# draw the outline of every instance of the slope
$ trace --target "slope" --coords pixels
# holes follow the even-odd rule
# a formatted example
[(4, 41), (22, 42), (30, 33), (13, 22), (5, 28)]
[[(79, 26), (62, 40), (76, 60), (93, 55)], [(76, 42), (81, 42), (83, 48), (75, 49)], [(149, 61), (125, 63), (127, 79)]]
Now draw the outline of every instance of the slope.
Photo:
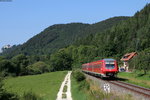
[(115, 18), (111, 18), (98, 23), (92, 24), (73, 23), (65, 24), (59, 24), (51, 26), (47, 28), (43, 31), (30, 39), (25, 43), (21, 45), (17, 46), (14, 46), (14, 48), (9, 49), (5, 51), (4, 51), (2, 55), (6, 56), (11, 57), (20, 53), (22, 53), (28, 55), (35, 55), (39, 54), (41, 55), (46, 54), (50, 54), (59, 49), (67, 46), (71, 44), (75, 41), (80, 38), (85, 37), (90, 34), (94, 34), (98, 32), (101, 32), (112, 27), (114, 25), (120, 22), (120, 21), (128, 19), (128, 17), (113, 17)]

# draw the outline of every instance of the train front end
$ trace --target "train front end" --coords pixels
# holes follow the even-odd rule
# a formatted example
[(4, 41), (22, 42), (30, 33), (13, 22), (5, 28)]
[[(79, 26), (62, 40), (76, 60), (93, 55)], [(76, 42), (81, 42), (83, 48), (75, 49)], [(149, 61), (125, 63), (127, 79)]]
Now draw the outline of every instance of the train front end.
[(103, 68), (103, 72), (106, 78), (107, 77), (116, 77), (118, 72), (118, 68), (117, 61), (113, 59), (103, 59), (104, 63), (102, 64), (104, 64)]

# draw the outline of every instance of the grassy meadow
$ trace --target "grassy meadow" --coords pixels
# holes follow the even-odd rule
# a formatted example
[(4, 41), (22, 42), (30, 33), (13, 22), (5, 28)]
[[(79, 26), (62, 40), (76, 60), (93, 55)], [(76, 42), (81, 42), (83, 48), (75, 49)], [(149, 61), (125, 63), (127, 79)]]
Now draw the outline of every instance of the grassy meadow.
[(63, 81), (65, 76), (67, 73), (67, 71), (57, 71), (59, 72), (44, 73), (46, 74), (37, 75), (33, 75), (18, 77), (12, 78), (8, 78), (4, 80), (4, 88), (9, 92), (15, 93), (19, 95), (21, 97), (24, 93), (28, 92), (32, 92), (39, 96), (40, 97), (44, 100), (55, 100), (57, 95), (57, 91), (58, 92), (62, 82)]
[(118, 77), (121, 78), (127, 79), (126, 82), (138, 85), (143, 87), (150, 88), (150, 71), (147, 75), (143, 75), (141, 71), (136, 71), (138, 72), (132, 72), (134, 73), (128, 72), (120, 72), (118, 73)]

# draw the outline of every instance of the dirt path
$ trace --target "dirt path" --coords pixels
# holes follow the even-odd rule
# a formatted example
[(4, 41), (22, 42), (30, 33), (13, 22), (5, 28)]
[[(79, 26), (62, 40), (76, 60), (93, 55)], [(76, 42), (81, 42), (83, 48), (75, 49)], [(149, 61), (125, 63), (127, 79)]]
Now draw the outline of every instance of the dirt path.
[(57, 95), (57, 99), (55, 100), (72, 100), (71, 93), (71, 82), (70, 77), (72, 72), (70, 71), (69, 71), (61, 85), (61, 86)]

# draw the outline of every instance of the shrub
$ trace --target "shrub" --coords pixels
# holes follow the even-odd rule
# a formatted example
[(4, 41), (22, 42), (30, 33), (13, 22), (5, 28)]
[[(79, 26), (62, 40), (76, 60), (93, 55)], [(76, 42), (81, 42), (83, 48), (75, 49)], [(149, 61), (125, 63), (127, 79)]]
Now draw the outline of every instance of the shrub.
[(22, 96), (21, 100), (43, 100), (41, 98), (34, 93), (32, 92), (27, 92), (25, 94), (24, 92), (23, 98)]
[(67, 92), (67, 88), (68, 88), (66, 84), (63, 89), (63, 92)]
[(81, 82), (80, 83), (78, 87), (79, 90), (85, 90), (83, 89), (88, 90), (90, 89), (90, 85), (89, 82), (88, 82), (85, 80), (84, 80)]
[(3, 84), (2, 79), (4, 78), (0, 77), (0, 100), (19, 100), (17, 95), (13, 94), (14, 93), (9, 93), (5, 90), (3, 88)]
[(35, 74), (40, 74), (45, 72), (49, 72), (49, 66), (45, 63), (41, 61), (40, 61), (38, 62), (37, 62), (33, 64), (28, 66), (27, 68), (28, 74), (32, 74), (30, 75)]
[(81, 81), (85, 80), (85, 76), (82, 72), (78, 71), (74, 71), (73, 74), (73, 75), (77, 82), (81, 82)]

